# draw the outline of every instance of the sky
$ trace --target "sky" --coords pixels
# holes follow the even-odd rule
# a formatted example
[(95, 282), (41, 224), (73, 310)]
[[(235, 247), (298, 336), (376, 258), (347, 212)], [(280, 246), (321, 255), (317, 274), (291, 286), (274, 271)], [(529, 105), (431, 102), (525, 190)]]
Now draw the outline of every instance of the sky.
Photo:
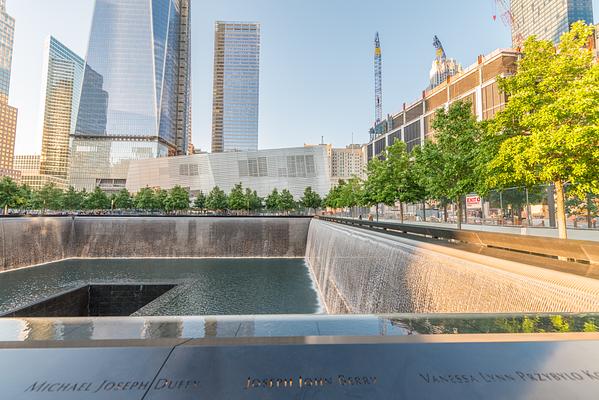
[[(475, 63), (478, 55), (491, 53), (494, 49), (509, 47), (511, 42), (509, 28), (492, 18), (499, 13), (493, 0), (380, 0), (376, 2), (354, 0), (192, 0), (192, 26), (193, 142), (197, 148), (210, 149), (211, 130), (214, 21), (257, 21), (261, 23), (261, 59), (259, 147), (263, 149), (300, 146), (306, 143), (320, 143), (321, 139), (338, 147), (368, 141), (368, 131), (374, 120), (374, 83), (373, 44), (375, 32), (379, 31), (383, 55), (383, 110), (385, 114), (398, 112), (404, 104), (416, 101), (428, 84), (428, 74), (435, 55), (432, 43), (433, 36), (438, 34), (449, 57), (455, 58), (465, 67)], [(84, 58), (86, 52), (95, 0), (7, 0), (7, 12), (16, 19), (15, 39), (9, 103), (19, 109), (16, 146), (16, 154), (39, 154), (41, 150), (42, 122), (41, 94), (44, 41), (51, 34)], [(594, 9), (599, 11), (599, 0), (593, 0)]]

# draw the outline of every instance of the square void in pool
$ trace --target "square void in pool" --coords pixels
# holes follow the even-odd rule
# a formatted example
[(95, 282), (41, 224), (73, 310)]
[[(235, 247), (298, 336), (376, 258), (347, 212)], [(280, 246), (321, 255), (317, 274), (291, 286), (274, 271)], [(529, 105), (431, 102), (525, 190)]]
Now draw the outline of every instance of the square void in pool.
[(2, 317), (98, 317), (121, 316), (128, 316), (156, 299), (176, 286), (171, 284), (154, 285), (142, 284), (137, 285), (117, 284), (110, 285), (88, 285), (62, 293), (2, 315)]
[[(239, 259), (224, 259), (74, 259), (12, 271), (0, 274), (0, 315), (22, 317), (26, 309), (29, 317), (40, 316), (183, 316), (280, 314), (313, 314), (322, 312), (323, 308), (310, 271), (304, 259), (255, 258)], [(143, 293), (135, 297), (130, 290), (144, 286)], [(95, 308), (96, 304), (103, 305), (102, 309)], [(107, 302), (106, 298), (114, 298), (113, 302)], [(100, 300), (94, 300), (95, 293)], [(58, 309), (62, 315), (55, 314)]]

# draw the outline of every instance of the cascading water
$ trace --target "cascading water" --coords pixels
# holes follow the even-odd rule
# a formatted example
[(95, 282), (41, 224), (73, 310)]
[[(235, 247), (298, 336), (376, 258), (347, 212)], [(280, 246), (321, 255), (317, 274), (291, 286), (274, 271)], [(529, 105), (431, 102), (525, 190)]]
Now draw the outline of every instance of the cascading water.
[(578, 276), (477, 255), (459, 254), (463, 252), (339, 225), (314, 219), (310, 226), (306, 251), (306, 258), (318, 282), (321, 293), (330, 313), (453, 313), (548, 312), (586, 312), (599, 310), (599, 281)]

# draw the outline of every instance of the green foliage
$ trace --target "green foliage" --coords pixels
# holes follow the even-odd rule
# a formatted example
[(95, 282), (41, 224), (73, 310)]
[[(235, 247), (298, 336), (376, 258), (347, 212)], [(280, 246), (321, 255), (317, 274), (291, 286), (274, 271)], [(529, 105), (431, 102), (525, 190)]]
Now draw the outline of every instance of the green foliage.
[(122, 189), (112, 197), (113, 204), (115, 209), (128, 210), (133, 208), (134, 202), (133, 198), (127, 189)]
[(263, 206), (263, 199), (258, 196), (256, 190), (252, 191), (250, 188), (246, 188), (244, 197), (245, 199), (245, 210), (250, 211), (260, 211)]
[(196, 197), (193, 204), (194, 208), (202, 210), (206, 208), (206, 197), (202, 191), (200, 191), (196, 196)]
[(96, 187), (93, 192), (90, 193), (86, 198), (84, 202), (84, 208), (92, 210), (106, 210), (111, 208), (111, 201), (107, 195), (103, 190), (98, 187)]
[(367, 178), (363, 185), (363, 201), (364, 205), (371, 206), (379, 204), (393, 204), (394, 200), (384, 197), (388, 194), (385, 190), (386, 186), (385, 164), (380, 159), (375, 157), (368, 163), (366, 172), (367, 174)]
[(584, 323), (583, 330), (585, 332), (597, 332), (599, 331), (599, 327), (596, 325), (594, 320), (590, 320), (592, 321), (587, 321)]
[(312, 209), (316, 210), (322, 206), (322, 200), (319, 194), (313, 191), (311, 187), (307, 187), (304, 191), (303, 197), (300, 200), (301, 206), (308, 209)]
[(266, 197), (265, 202), (266, 209), (270, 211), (278, 211), (279, 209), (280, 195), (277, 189), (278, 188), (274, 188), (272, 192)]
[(246, 209), (246, 200), (244, 194), (243, 188), (241, 183), (234, 186), (230, 193), (228, 197), (228, 209), (237, 211)]
[(168, 190), (160, 189), (155, 190), (154, 205), (153, 209), (156, 210), (167, 210), (168, 208), (168, 204), (167, 202), (169, 194)]
[(165, 201), (165, 210), (170, 211), (178, 211), (185, 210), (189, 209), (190, 200), (188, 191), (181, 187), (182, 186), (177, 185), (170, 190), (167, 197)]
[(287, 212), (288, 212), (294, 209), (296, 205), (293, 196), (289, 191), (288, 189), (283, 189), (280, 194), (279, 200), (277, 208), (282, 211)]
[(210, 210), (217, 211), (223, 211), (227, 210), (228, 206), (228, 201), (227, 196), (224, 191), (223, 191), (216, 185), (209, 194), (206, 201), (206, 208)]
[(56, 187), (55, 183), (49, 183), (45, 185), (41, 189), (33, 194), (32, 203), (33, 208), (38, 209), (43, 211), (48, 210), (60, 210), (62, 207), (62, 203), (63, 191)]
[(342, 193), (343, 187), (347, 183), (342, 179), (340, 179), (337, 186), (333, 187), (329, 192), (324, 201), (326, 206), (330, 208), (337, 209), (345, 207), (342, 203)]
[(71, 211), (83, 209), (83, 205), (85, 200), (85, 193), (80, 191), (75, 190), (71, 185), (64, 193), (62, 200), (62, 208), (66, 210), (71, 210)]
[[(397, 141), (387, 149), (386, 156), (383, 164), (384, 182), (385, 184), (383, 197), (387, 204), (394, 203), (398, 201), (402, 203), (409, 202), (416, 202), (425, 199), (425, 188), (421, 186), (413, 164), (407, 151), (405, 143), (401, 141)], [(416, 154), (421, 150), (417, 147), (415, 150)]]
[(148, 187), (140, 189), (137, 193), (134, 198), (134, 204), (136, 209), (143, 210), (153, 210), (155, 206), (155, 194), (153, 190)]
[(599, 65), (594, 60), (592, 50), (586, 46), (594, 28), (579, 21), (573, 25), (571, 30), (563, 35), (557, 51), (551, 42), (529, 38), (524, 45), (524, 56), (518, 66), (518, 71), (515, 75), (499, 81), (500, 88), (510, 97), (505, 109), (499, 113), (490, 127), (494, 134), (501, 136), (502, 140), (497, 152), (488, 164), (486, 176), (490, 187), (501, 187), (516, 181), (527, 186), (553, 182), (556, 188), (558, 221), (560, 228), (560, 237), (566, 238), (564, 194), (564, 187), (567, 183), (574, 184), (574, 193), (583, 199), (588, 192), (599, 193)]
[(26, 192), (20, 187), (9, 177), (4, 177), (0, 182), (0, 207), (4, 210), (10, 208), (14, 208), (24, 206), (27, 202)]

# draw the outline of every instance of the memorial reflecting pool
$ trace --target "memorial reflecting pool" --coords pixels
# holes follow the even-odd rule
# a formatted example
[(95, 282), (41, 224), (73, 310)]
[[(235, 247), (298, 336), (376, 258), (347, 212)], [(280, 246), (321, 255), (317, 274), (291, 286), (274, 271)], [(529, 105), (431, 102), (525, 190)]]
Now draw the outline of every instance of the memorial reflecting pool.
[(221, 315), (284, 314), (310, 314), (319, 313), (323, 310), (308, 267), (303, 259), (222, 259), (73, 259), (0, 274), (0, 315), (89, 285), (128, 285), (132, 287), (146, 285), (176, 285), (169, 290), (135, 312), (133, 316), (188, 316)]

